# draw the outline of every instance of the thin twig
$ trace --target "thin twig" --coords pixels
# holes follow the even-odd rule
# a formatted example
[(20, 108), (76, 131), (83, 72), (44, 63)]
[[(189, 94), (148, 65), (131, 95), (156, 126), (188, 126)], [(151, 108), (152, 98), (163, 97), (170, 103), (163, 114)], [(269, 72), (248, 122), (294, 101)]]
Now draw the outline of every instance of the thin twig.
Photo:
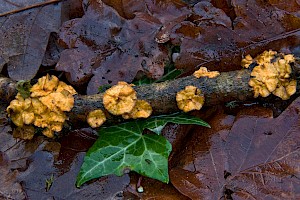
[(50, 1), (38, 3), (31, 5), (15, 10), (14, 10), (0, 14), (0, 18), (1, 17), (17, 13), (23, 11), (31, 9), (38, 7), (40, 7), (55, 3), (61, 2), (63, 0), (48, 0)]
[(15, 3), (7, 0), (3, 0), (9, 4), (13, 5), (17, 7), (21, 7), (21, 5)]

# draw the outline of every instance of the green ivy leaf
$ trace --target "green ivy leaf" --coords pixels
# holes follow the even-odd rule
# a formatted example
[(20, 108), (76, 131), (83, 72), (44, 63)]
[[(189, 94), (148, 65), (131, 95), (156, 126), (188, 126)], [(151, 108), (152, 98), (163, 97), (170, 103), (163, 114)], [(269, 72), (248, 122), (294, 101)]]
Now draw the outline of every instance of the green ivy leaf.
[(17, 90), (24, 99), (30, 97), (30, 90), (32, 86), (30, 83), (30, 81), (22, 80), (21, 80), (17, 82), (16, 87)]
[[(171, 145), (163, 136), (159, 135), (163, 127), (169, 122), (181, 124), (195, 124), (210, 127), (207, 123), (198, 118), (190, 116), (186, 114), (177, 114), (173, 115), (160, 116), (143, 120), (137, 120), (117, 125), (99, 128), (99, 138), (86, 154), (83, 164), (77, 178), (77, 187), (92, 179), (111, 174), (119, 176), (123, 175), (127, 170), (135, 171), (141, 175), (156, 179), (166, 183), (169, 181), (168, 170), (168, 158), (172, 149)], [(148, 129), (153, 131), (158, 134), (143, 134), (143, 129)]]
[(176, 69), (170, 69), (170, 70), (168, 69), (163, 76), (164, 77), (162, 77), (159, 79), (153, 82), (156, 82), (154, 83), (163, 82), (169, 80), (173, 80), (178, 77), (178, 76), (182, 74), (182, 70)]
[(172, 64), (170, 64), (165, 68), (165, 72), (164, 74), (161, 78), (156, 80), (149, 78), (146, 76), (145, 76), (138, 80), (133, 82), (134, 85), (138, 86), (147, 84), (156, 83), (157, 83), (169, 80), (173, 80), (178, 77), (178, 76), (182, 74), (183, 71), (175, 68), (176, 67)]
[(160, 134), (162, 129), (164, 128), (167, 123), (187, 124), (191, 124), (198, 125), (210, 128), (210, 125), (204, 121), (196, 117), (183, 113), (184, 114), (178, 113), (174, 113), (176, 114), (167, 115), (163, 115), (151, 118), (148, 118), (150, 119), (144, 121), (143, 127), (148, 129), (156, 133), (156, 134)]

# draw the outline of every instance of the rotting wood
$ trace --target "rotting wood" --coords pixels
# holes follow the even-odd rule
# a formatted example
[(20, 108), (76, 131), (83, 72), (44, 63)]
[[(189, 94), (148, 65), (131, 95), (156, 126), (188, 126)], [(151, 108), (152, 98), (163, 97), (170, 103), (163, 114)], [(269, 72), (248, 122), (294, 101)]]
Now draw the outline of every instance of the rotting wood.
[(11, 102), (9, 101), (13, 100), (17, 93), (16, 86), (16, 82), (8, 78), (0, 76), (0, 98), (3, 103), (6, 102)]
[[(165, 81), (165, 82), (139, 86), (134, 86), (135, 91), (136, 89), (138, 99), (145, 100), (150, 103), (153, 109), (153, 115), (157, 115), (178, 112), (179, 110), (176, 101), (176, 93), (189, 85), (195, 86), (201, 90), (205, 97), (205, 102), (204, 106), (211, 106), (230, 101), (244, 101), (253, 99), (253, 93), (252, 89), (248, 84), (250, 77), (251, 70), (242, 69), (237, 71), (223, 72), (217, 77), (211, 79), (204, 77), (198, 79), (193, 76), (189, 76), (170, 81)], [(86, 95), (75, 95), (75, 101), (74, 106), (71, 111), (67, 113), (68, 117), (71, 122), (85, 121), (89, 112), (96, 109), (104, 109), (102, 102), (103, 95), (104, 94)], [(15, 84), (14, 82), (7, 78), (0, 78), (0, 90), (1, 100), (7, 102), (11, 101), (16, 93)], [(121, 118), (119, 117), (112, 116), (108, 114), (108, 122), (115, 121)], [(299, 74), (300, 70), (298, 64), (294, 71), (294, 74)], [(299, 80), (297, 90), (299, 94)]]

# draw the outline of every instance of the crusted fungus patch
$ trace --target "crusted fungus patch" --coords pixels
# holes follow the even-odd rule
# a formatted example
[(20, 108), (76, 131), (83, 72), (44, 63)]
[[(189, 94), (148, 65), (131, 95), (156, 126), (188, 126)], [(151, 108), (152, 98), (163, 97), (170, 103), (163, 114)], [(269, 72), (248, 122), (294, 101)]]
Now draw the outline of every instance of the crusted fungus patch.
[(269, 50), (271, 51), (266, 51), (259, 55), (254, 59), (250, 59), (251, 56), (246, 56), (242, 61), (242, 66), (246, 68), (249, 67), (250, 64), (255, 63), (256, 66), (253, 69), (251, 73), (251, 78), (249, 84), (253, 89), (255, 98), (259, 96), (266, 97), (272, 94), (279, 97), (283, 100), (287, 100), (292, 95), (296, 92), (297, 82), (291, 78), (292, 70), (292, 66), (295, 61), (294, 55), (289, 54), (287, 55), (279, 53)]

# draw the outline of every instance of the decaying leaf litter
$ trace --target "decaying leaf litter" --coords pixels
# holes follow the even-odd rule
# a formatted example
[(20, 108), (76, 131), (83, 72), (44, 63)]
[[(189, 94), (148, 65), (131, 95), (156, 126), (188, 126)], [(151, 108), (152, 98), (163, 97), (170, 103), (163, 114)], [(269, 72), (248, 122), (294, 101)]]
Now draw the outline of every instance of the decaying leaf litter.
[[(180, 11), (176, 12), (166, 12), (167, 17), (160, 17), (162, 12), (158, 12), (164, 7), (160, 5), (160, 9), (157, 12), (158, 2), (156, 4), (151, 1), (141, 1), (141, 3), (135, 3), (136, 7), (130, 8), (136, 12), (144, 11), (149, 7), (153, 8), (150, 13), (159, 20), (158, 24), (162, 23), (166, 23), (168, 27), (159, 31), (170, 32), (170, 37), (172, 40), (173, 44), (178, 44), (178, 34), (182, 39), (180, 46), (180, 54), (175, 60), (175, 64), (179, 67), (187, 68), (191, 66), (190, 70), (194, 71), (196, 61), (202, 61), (196, 64), (206, 64), (209, 69), (224, 71), (229, 71), (233, 69), (238, 69), (240, 61), (244, 52), (244, 56), (249, 53), (253, 56), (265, 50), (271, 49), (297, 53), (298, 33), (299, 24), (297, 16), (298, 6), (297, 1), (293, 1), (290, 6), (282, 6), (279, 1), (273, 1), (261, 3), (255, 1), (251, 2), (247, 5), (242, 1), (234, 2), (233, 5), (219, 5), (213, 1), (211, 5), (209, 2), (201, 2), (194, 6), (193, 10), (199, 14), (188, 15), (187, 20), (179, 14), (185, 11), (192, 12), (180, 2), (168, 1), (165, 5), (167, 11), (174, 11), (171, 4), (175, 4)], [(126, 5), (123, 9), (116, 0), (114, 6), (119, 13), (124, 19), (128, 20), (131, 10), (124, 12)], [(268, 20), (269, 18), (259, 17), (255, 14), (258, 8), (262, 8), (267, 12), (263, 12), (269, 16), (274, 16), (273, 20)], [(232, 190), (234, 195), (245, 192), (243, 189), (239, 190), (233, 190), (230, 188), (224, 192), (227, 196)], [(174, 23), (168, 21), (168, 16), (176, 13), (178, 20)], [(186, 27), (193, 27), (194, 35), (189, 34), (189, 31), (184, 31)], [(245, 36), (240, 40), (232, 34), (239, 33), (239, 36)], [(266, 29), (261, 28), (262, 24), (274, 28)], [(85, 39), (87, 38), (79, 36), (79, 41), (75, 35), (75, 43), (80, 41), (81, 38)], [(222, 37), (218, 37), (218, 29), (222, 30)], [(251, 13), (244, 12), (252, 5)], [(1, 56), (6, 59), (5, 64), (7, 61), (7, 53)], [(85, 49), (90, 49), (92, 45), (86, 45)], [(295, 188), (293, 193), (297, 196), (297, 188)], [(239, 25), (232, 30), (231, 25)], [(160, 32), (156, 35), (168, 36), (168, 34), (160, 34)], [(148, 73), (149, 69), (143, 69), (144, 73)], [(87, 39), (82, 43), (87, 43), (91, 41)], [(102, 60), (99, 58), (96, 63), (98, 64)], [(177, 188), (180, 191), (187, 196), (189, 195)], [(45, 180), (52, 176), (48, 174)], [(183, 58), (190, 58), (181, 62)], [(228, 64), (229, 59), (234, 61)], [(93, 64), (94, 60), (87, 62)], [(128, 1), (128, 6), (133, 1)], [(255, 196), (252, 190), (250, 194)], [(191, 58), (195, 59), (188, 63)], [(33, 74), (34, 69), (29, 73)], [(297, 177), (297, 170), (294, 175)], [(195, 48), (195, 44), (200, 44)], [(1, 52), (6, 50), (1, 48)], [(118, 76), (111, 75), (113, 78)], [(123, 14), (129, 11), (129, 14)], [(156, 40), (160, 42), (165, 40)], [(117, 46), (118, 52), (120, 47)], [(232, 21), (236, 23), (228, 23)], [(189, 52), (186, 55), (185, 51)], [(189, 45), (187, 41), (191, 42)], [(227, 37), (229, 42), (226, 41)], [(179, 31), (177, 27), (180, 27)], [(237, 40), (237, 42), (231, 42)], [(97, 71), (93, 69), (91, 71)], [(106, 79), (106, 76), (102, 76)], [(152, 27), (157, 27), (153, 25)], [(159, 75), (159, 73), (154, 75)], [(55, 186), (55, 181), (53, 185)]]

